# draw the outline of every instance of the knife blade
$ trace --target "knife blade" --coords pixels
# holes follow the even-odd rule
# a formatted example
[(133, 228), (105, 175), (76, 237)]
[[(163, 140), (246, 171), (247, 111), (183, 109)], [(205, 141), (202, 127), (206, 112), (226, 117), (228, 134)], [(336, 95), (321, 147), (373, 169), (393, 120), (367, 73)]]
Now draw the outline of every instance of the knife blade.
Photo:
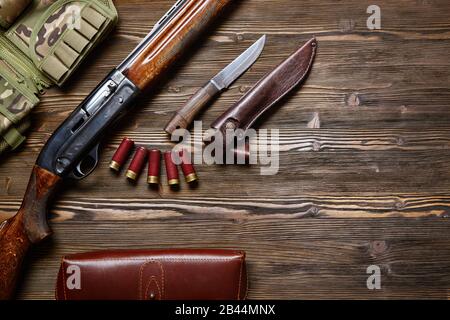
[(182, 128), (186, 129), (193, 121), (198, 114), (202, 110), (214, 99), (214, 97), (227, 88), (252, 66), (260, 56), (264, 48), (266, 40), (266, 36), (264, 35), (231, 63), (221, 71), (204, 86), (191, 97), (188, 102), (175, 113), (164, 129), (167, 133), (171, 134), (177, 129)]

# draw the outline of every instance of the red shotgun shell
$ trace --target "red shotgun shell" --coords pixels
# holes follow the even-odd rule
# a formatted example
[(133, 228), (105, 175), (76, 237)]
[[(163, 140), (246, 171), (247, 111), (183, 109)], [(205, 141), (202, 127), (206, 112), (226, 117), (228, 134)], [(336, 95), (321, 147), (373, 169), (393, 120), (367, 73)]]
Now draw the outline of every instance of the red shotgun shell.
[(159, 180), (160, 175), (161, 155), (161, 151), (156, 149), (154, 149), (149, 151), (149, 161), (148, 172), (148, 176), (147, 180), (148, 184), (159, 184), (160, 178)]
[(181, 154), (182, 160), (181, 168), (185, 177), (186, 182), (189, 183), (196, 181), (198, 181), (198, 177), (196, 173), (196, 171), (193, 165), (191, 160), (189, 158), (188, 154), (184, 149)]
[(179, 176), (178, 169), (177, 165), (173, 162), (172, 157), (172, 152), (168, 152), (164, 153), (164, 157), (165, 161), (168, 184), (171, 186), (179, 185), (180, 181), (179, 180)]
[(115, 153), (110, 164), (110, 167), (112, 170), (119, 171), (124, 164), (128, 158), (134, 145), (134, 141), (128, 138), (124, 138), (119, 147)]
[(146, 148), (142, 147), (138, 147), (131, 163), (126, 174), (127, 178), (131, 180), (137, 180), (138, 177), (142, 171), (147, 159), (148, 153)]

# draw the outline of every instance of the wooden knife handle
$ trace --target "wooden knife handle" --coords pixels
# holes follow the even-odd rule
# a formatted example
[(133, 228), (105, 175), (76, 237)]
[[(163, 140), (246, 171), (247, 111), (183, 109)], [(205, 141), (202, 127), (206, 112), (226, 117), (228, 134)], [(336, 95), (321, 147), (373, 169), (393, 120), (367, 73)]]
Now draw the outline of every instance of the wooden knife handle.
[(33, 170), (27, 190), (21, 207), (16, 215), (0, 225), (0, 300), (10, 299), (13, 297), (24, 259), (31, 246), (48, 237), (51, 233), (47, 223), (47, 206), (50, 198), (56, 190), (58, 183), (61, 179), (57, 176), (35, 165)]
[(210, 80), (209, 82), (192, 96), (187, 103), (174, 114), (172, 118), (166, 126), (164, 130), (168, 133), (172, 135), (175, 130), (180, 128), (187, 129), (191, 123), (195, 120), (196, 116), (207, 106), (220, 91)]

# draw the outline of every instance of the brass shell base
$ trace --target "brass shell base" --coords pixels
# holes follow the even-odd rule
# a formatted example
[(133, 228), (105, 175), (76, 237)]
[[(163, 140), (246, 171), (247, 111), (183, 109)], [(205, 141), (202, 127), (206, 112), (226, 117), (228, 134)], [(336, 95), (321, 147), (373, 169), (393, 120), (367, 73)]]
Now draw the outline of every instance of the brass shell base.
[(110, 166), (109, 165), (110, 169), (117, 171), (119, 171), (121, 167), (116, 161), (111, 161)]
[(148, 184), (159, 184), (159, 177), (155, 176), (148, 176), (147, 181)]
[(172, 179), (168, 181), (168, 185), (170, 186), (174, 186), (179, 185), (180, 181), (177, 179)]
[(135, 181), (137, 178), (137, 173), (134, 172), (130, 170), (128, 170), (126, 174), (126, 177), (131, 180)]
[(188, 175), (185, 178), (186, 182), (189, 183), (196, 181), (198, 181), (198, 177), (196, 173), (192, 173)]

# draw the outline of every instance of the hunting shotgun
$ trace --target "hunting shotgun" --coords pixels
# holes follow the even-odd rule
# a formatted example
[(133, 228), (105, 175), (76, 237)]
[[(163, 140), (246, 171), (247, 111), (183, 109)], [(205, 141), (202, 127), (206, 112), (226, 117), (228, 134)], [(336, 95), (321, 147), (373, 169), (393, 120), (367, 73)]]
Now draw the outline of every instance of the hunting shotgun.
[(125, 60), (120, 66), (113, 70), (99, 86), (95, 89), (54, 133), (42, 150), (33, 169), (26, 193), (21, 206), (17, 214), (0, 225), (0, 299), (9, 299), (13, 297), (23, 261), (30, 247), (40, 242), (52, 234), (47, 222), (47, 204), (63, 181), (70, 178), (81, 179), (89, 175), (95, 168), (98, 162), (99, 143), (105, 134), (116, 121), (131, 108), (139, 95), (152, 86), (185, 49), (223, 9), (232, 0), (179, 0), (156, 25), (150, 33), (143, 41)]

